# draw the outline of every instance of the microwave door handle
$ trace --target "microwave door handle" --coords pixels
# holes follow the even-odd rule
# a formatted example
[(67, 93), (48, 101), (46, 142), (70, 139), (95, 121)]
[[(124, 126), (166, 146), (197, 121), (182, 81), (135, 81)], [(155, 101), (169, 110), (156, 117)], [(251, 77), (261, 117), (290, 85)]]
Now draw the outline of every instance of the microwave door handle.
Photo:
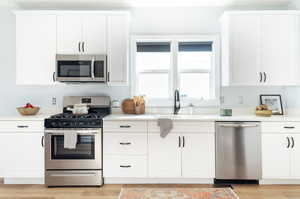
[(94, 57), (92, 58), (91, 69), (92, 79), (96, 78), (95, 77), (94, 71), (95, 65), (94, 67), (95, 63), (95, 58)]

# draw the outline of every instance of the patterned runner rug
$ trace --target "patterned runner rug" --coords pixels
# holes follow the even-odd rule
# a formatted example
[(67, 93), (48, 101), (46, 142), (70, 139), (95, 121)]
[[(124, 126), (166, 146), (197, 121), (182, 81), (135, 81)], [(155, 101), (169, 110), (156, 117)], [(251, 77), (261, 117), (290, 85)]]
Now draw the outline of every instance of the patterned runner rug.
[(120, 191), (119, 199), (239, 199), (239, 197), (235, 194), (233, 190), (229, 188), (122, 188), (121, 193)]

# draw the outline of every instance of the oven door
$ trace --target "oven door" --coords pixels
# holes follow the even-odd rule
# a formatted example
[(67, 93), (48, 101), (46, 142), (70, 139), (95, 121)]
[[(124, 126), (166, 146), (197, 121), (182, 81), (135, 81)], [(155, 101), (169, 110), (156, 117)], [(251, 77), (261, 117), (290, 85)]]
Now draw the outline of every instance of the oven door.
[[(102, 129), (98, 129), (94, 130), (45, 130), (45, 163), (46, 169), (94, 169), (92, 170), (102, 169)], [(77, 143), (75, 149), (70, 149), (64, 148), (64, 133), (68, 133), (68, 131), (77, 132)]]
[(106, 82), (106, 55), (56, 55), (56, 80), (63, 82)]

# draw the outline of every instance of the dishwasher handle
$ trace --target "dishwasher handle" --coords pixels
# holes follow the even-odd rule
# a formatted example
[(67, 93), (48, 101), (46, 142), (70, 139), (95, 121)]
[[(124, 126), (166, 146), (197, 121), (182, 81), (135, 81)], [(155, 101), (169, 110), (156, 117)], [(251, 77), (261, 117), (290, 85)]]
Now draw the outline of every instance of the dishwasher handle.
[(247, 128), (256, 127), (260, 126), (256, 123), (254, 124), (219, 124), (220, 127), (224, 127), (235, 128)]

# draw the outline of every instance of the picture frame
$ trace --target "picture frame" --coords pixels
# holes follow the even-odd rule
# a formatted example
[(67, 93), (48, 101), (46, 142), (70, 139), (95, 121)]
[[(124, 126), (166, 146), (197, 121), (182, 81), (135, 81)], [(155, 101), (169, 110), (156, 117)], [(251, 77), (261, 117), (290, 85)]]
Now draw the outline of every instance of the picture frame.
[(262, 94), (264, 95), (260, 95), (260, 104), (263, 105), (263, 104), (267, 105), (270, 110), (272, 110), (272, 115), (281, 115), (285, 114), (283, 112), (282, 100), (281, 95), (268, 95)]

